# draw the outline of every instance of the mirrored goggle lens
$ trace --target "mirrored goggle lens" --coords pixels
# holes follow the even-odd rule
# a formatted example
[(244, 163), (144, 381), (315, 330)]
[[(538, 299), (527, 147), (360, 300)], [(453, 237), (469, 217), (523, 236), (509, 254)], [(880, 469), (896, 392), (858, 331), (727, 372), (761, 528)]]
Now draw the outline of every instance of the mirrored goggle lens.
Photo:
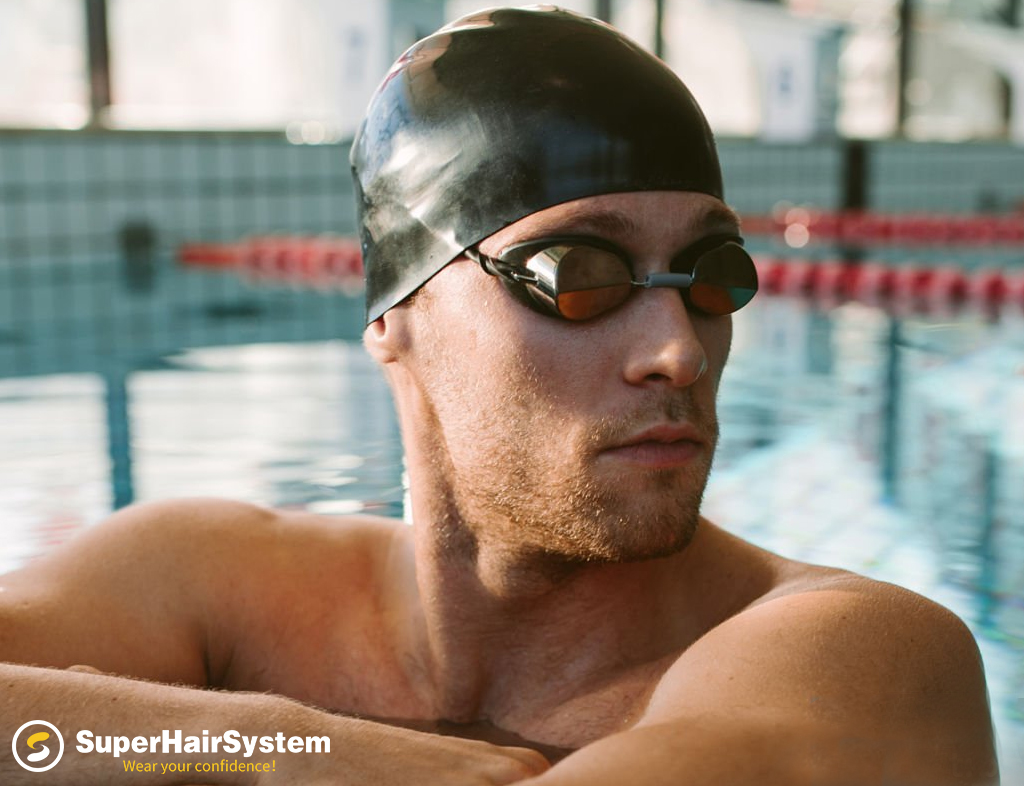
[(735, 312), (749, 302), (757, 292), (758, 284), (756, 269), (749, 255), (737, 242), (727, 242), (701, 255), (696, 262), (692, 272), (693, 280), (689, 288), (684, 291), (684, 297), (691, 306), (712, 315), (725, 315)]
[(545, 250), (531, 258), (526, 265), (537, 277), (537, 288), (546, 296), (545, 301), (559, 316), (575, 321), (591, 319), (623, 303), (629, 296), (632, 287), (629, 268), (623, 259), (610, 250), (584, 245), (560, 245)]

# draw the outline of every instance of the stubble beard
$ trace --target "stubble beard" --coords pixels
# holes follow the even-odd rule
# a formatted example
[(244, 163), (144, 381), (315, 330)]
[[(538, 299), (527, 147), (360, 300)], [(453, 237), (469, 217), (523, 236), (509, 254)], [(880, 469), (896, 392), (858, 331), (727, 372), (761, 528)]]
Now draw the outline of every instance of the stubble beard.
[[(481, 498), (473, 505), (502, 514), (510, 531), (506, 539), (521, 548), (567, 564), (632, 562), (668, 556), (684, 549), (694, 537), (699, 521), (699, 512), (710, 466), (710, 454), (686, 468), (629, 470), (614, 477), (607, 467), (600, 475), (595, 469), (595, 456), (589, 445), (576, 447), (570, 454), (581, 457), (570, 471), (546, 464), (520, 445), (510, 445), (502, 463), (485, 469), (490, 481), (473, 485)], [(601, 432), (622, 430), (610, 424), (592, 431), (587, 442), (599, 442)], [(558, 435), (552, 435), (553, 442), (558, 443)]]
[[(700, 509), (719, 429), (713, 414), (700, 411), (684, 393), (650, 402), (623, 416), (599, 421), (571, 445), (555, 419), (554, 428), (544, 436), (529, 425), (530, 414), (538, 414), (541, 401), (525, 407), (507, 401), (498, 424), (482, 425), (472, 436), (468, 457), (456, 462), (446, 454), (442, 459), (451, 480), (448, 522), (464, 528), (461, 538), (451, 526), (446, 539), (455, 551), (472, 550), (474, 556), (482, 544), (520, 559), (546, 563), (555, 571), (581, 564), (634, 562), (672, 555), (687, 547), (697, 530)], [(598, 466), (601, 449), (619, 442), (655, 421), (686, 421), (698, 427), (707, 440), (702, 454), (687, 466), (665, 469)]]

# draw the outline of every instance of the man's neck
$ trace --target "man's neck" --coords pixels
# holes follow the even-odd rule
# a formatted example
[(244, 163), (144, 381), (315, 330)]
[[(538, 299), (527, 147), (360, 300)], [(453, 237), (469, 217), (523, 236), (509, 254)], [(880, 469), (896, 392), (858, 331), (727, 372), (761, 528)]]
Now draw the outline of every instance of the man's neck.
[(707, 579), (705, 544), (709, 534), (699, 534), (685, 551), (668, 557), (626, 564), (559, 564), (550, 557), (516, 553), (504, 545), (477, 542), (474, 549), (452, 548), (451, 535), (440, 535), (437, 527), (421, 526), (413, 532), (418, 606), (414, 651), (422, 654), (425, 670), (431, 677), (437, 713), (452, 720), (494, 718), (528, 705), (534, 713), (552, 709), (566, 696), (574, 696), (681, 651), (706, 630), (707, 618), (719, 615), (698, 592)]

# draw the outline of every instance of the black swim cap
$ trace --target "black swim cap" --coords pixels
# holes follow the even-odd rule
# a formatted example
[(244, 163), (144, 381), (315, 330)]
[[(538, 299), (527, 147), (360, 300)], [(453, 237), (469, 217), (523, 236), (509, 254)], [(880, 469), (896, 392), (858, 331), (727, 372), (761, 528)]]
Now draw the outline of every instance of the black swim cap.
[(547, 5), (528, 9), (492, 9), (461, 18), (412, 46), (394, 65), (374, 95), (351, 150), (366, 280), (367, 324), (401, 302), (468, 247), (529, 214), (574, 199), (608, 193), (654, 190), (693, 191), (723, 198), (722, 179), (711, 130), (690, 92), (666, 65), (609, 25)]

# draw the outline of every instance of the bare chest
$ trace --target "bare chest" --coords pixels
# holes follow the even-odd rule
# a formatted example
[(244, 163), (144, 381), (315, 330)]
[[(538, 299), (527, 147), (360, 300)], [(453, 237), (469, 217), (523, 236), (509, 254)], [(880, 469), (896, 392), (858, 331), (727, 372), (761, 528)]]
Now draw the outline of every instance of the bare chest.
[(661, 661), (633, 668), (602, 684), (580, 688), (561, 684), (541, 672), (504, 685), (497, 703), (473, 716), (447, 717), (425, 675), (417, 673), (415, 655), (398, 650), (383, 635), (363, 632), (357, 637), (321, 626), (252, 635), (238, 653), (223, 687), (237, 690), (268, 691), (305, 702), (332, 712), (358, 715), (408, 727), (487, 740), (501, 744), (536, 744), (571, 750), (633, 726), (641, 716), (652, 693), (670, 661)]
[(566, 748), (576, 749), (597, 740), (631, 728), (639, 721), (665, 668), (660, 661), (632, 669), (599, 686), (562, 694), (554, 704), (537, 707), (521, 706), (513, 707), (503, 719), (501, 725), (511, 728), (526, 738)]
[(364, 716), (406, 718), (421, 717), (423, 709), (415, 684), (408, 679), (401, 655), (386, 643), (386, 631), (371, 625), (355, 625), (341, 616), (319, 615), (311, 619), (298, 612), (292, 618), (266, 620), (262, 624), (238, 633), (238, 642), (221, 687), (233, 690), (269, 692), (302, 701), (331, 712)]

